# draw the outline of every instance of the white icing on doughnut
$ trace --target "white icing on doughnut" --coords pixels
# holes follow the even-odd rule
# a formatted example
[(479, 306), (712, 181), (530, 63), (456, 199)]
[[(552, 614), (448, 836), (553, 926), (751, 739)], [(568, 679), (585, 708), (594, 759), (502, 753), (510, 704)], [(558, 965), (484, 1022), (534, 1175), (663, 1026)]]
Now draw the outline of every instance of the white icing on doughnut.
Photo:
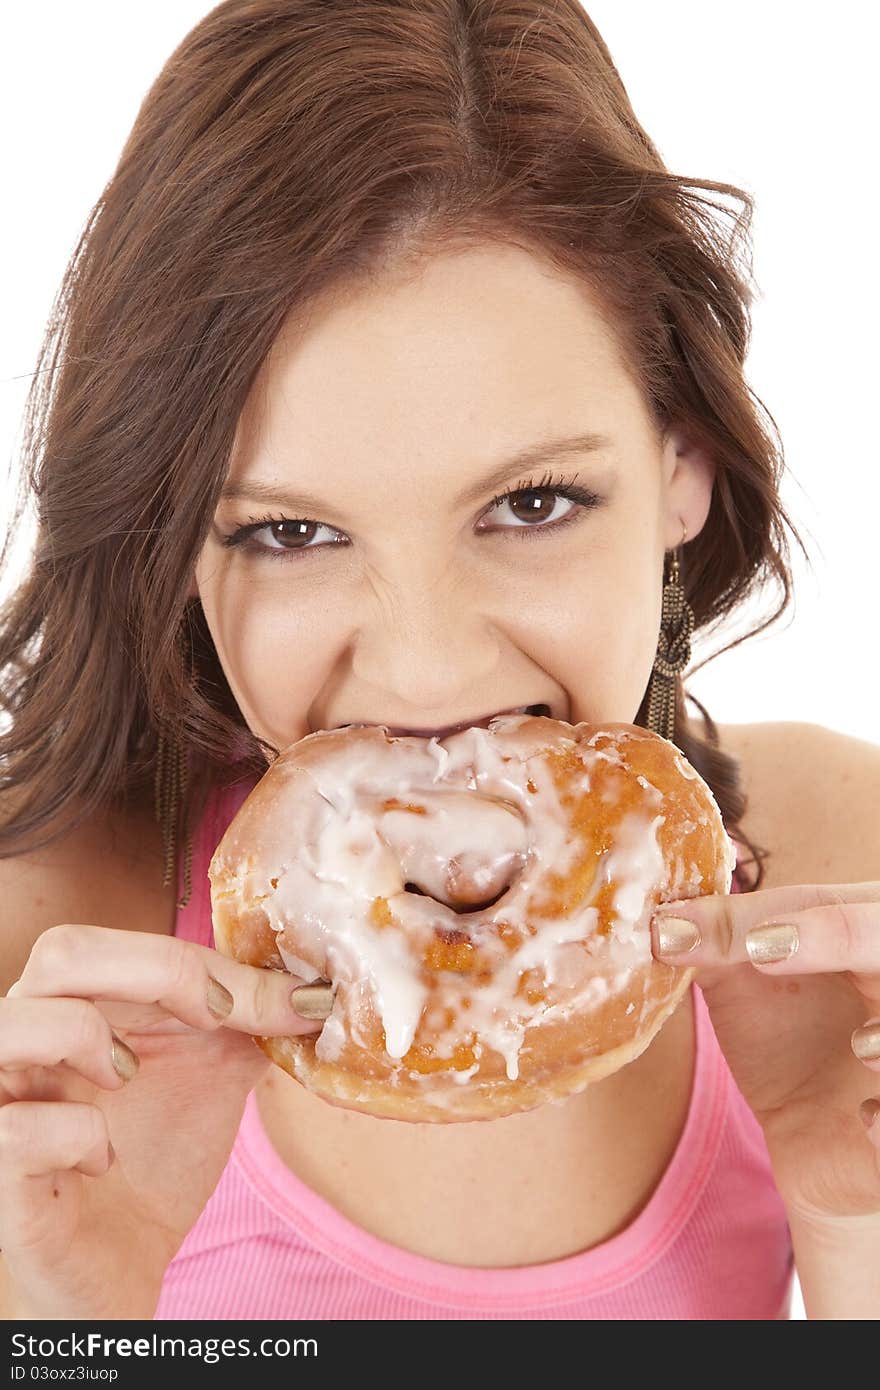
[[(529, 1029), (536, 1023), (588, 1009), (630, 988), (635, 974), (651, 961), (650, 909), (659, 896), (667, 900), (706, 890), (697, 863), (687, 858), (682, 837), (671, 877), (657, 838), (665, 821), (662, 793), (640, 774), (641, 806), (616, 826), (613, 845), (602, 854), (572, 834), (571, 807), (564, 805), (547, 760), (547, 749), (577, 755), (566, 775), (566, 795), (587, 796), (601, 764), (626, 772), (625, 784), (635, 780), (626, 765), (625, 741), (638, 731), (597, 732), (587, 740), (578, 725), (513, 714), (441, 739), (391, 738), (382, 726), (310, 735), (279, 756), (260, 783), (259, 825), (249, 832), (247, 800), (221, 842), (209, 869), (213, 891), (235, 892), (240, 913), (259, 901), (286, 969), (306, 980), (328, 979), (341, 990), (315, 1044), (315, 1057), (327, 1063), (339, 1057), (348, 1039), (369, 1051), (366, 1023), (375, 1013), (384, 1028), (386, 1060), (406, 1059), (421, 1024), (428, 1030), (436, 1059), (456, 1060), (458, 1069), (434, 1073), (405, 1068), (410, 1079), (433, 1090), (453, 1076), (459, 1086), (478, 1073), (487, 1049), (501, 1055), (509, 1080), (518, 1078), (521, 1050)], [(696, 778), (708, 798), (700, 823), (714, 826), (722, 853), (714, 892), (727, 892), (736, 857), (710, 793), (678, 750), (674, 750), (677, 769), (690, 781)], [(609, 931), (600, 935), (597, 896), (614, 881)], [(558, 888), (571, 873), (563, 909), (552, 912), (551, 884)], [(616, 776), (600, 794), (612, 802), (621, 779)], [(484, 974), (466, 968), (472, 957)]]

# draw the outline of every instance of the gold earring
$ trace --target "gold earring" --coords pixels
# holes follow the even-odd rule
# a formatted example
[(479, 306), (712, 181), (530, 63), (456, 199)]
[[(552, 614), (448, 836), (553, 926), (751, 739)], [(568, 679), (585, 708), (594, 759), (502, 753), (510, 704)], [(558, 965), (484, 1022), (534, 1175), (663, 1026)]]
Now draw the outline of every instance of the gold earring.
[(669, 552), (670, 567), (663, 586), (661, 627), (649, 689), (649, 701), (647, 727), (670, 741), (674, 740), (675, 724), (675, 678), (689, 663), (691, 656), (690, 638), (694, 627), (695, 615), (685, 596), (685, 591), (680, 579), (678, 550), (686, 543), (687, 531), (683, 525), (683, 536), (678, 549)]

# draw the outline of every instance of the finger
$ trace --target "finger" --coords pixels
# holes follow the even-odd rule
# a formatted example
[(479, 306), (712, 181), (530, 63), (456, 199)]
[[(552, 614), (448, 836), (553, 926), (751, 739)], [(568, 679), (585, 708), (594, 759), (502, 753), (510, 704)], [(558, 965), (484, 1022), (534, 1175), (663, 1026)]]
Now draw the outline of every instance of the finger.
[(114, 1158), (105, 1117), (97, 1106), (71, 1102), (40, 1102), (22, 1101), (0, 1106), (0, 1246), (7, 1257), (23, 1253), (31, 1255), (56, 1245), (71, 1217), (71, 1204), (83, 1179), (79, 1175), (101, 1177), (111, 1168)]
[(136, 1073), (138, 1062), (136, 1056), (112, 1031), (106, 1019), (94, 1003), (83, 999), (55, 998), (49, 1000), (9, 997), (0, 1000), (0, 1069), (18, 1070), (38, 1066), (53, 1068), (65, 1064), (94, 1085), (109, 1090), (118, 1090)]
[(37, 939), (20, 978), (8, 992), (7, 998), (62, 996), (158, 1004), (172, 1016), (195, 1028), (210, 1029), (224, 1025), (243, 1032), (265, 1036), (287, 1036), (299, 1033), (312, 1033), (321, 1028), (321, 1021), (298, 1015), (291, 992), (306, 982), (284, 971), (260, 968), (237, 962), (211, 949), (175, 938), (79, 924), (64, 924), (50, 928)]
[(106, 1118), (98, 1106), (76, 1102), (50, 1102), (16, 1101), (0, 1107), (0, 1226), (8, 1223), (10, 1210), (25, 1196), (32, 1202), (37, 1195), (47, 1196), (50, 1183), (27, 1183), (31, 1179), (49, 1179), (56, 1172), (77, 1170), (91, 1176), (101, 1176), (109, 1169), (114, 1157), (110, 1144)]
[(880, 1002), (880, 884), (793, 887), (752, 894), (704, 897), (659, 907), (652, 922), (652, 949), (657, 959), (695, 966), (700, 971), (748, 962), (761, 971), (784, 974), (799, 974), (849, 972), (865, 997)]

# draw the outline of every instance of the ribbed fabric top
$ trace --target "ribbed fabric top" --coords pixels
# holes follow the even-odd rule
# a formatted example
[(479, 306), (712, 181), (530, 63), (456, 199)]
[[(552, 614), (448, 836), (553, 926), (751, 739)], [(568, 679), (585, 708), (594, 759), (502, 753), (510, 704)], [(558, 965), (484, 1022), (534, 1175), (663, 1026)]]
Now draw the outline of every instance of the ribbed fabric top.
[[(249, 1095), (234, 1146), (214, 1193), (167, 1270), (155, 1316), (156, 1320), (284, 1319), (505, 1319), (755, 1320), (789, 1318), (793, 1259), (785, 1211), (774, 1183), (762, 1131), (733, 1080), (717, 1042), (701, 991), (694, 985), (695, 1070), (685, 1126), (672, 1160), (645, 1207), (627, 1228), (602, 1244), (566, 1258), (535, 1265), (498, 1268), (461, 1266), (421, 1256), (384, 1241), (351, 1221), (304, 1183), (283, 1162), (263, 1128), (253, 1090)], [(212, 795), (193, 841), (192, 896), (186, 908), (177, 912), (176, 936), (213, 947), (208, 865), (222, 834), (255, 783), (251, 781)]]

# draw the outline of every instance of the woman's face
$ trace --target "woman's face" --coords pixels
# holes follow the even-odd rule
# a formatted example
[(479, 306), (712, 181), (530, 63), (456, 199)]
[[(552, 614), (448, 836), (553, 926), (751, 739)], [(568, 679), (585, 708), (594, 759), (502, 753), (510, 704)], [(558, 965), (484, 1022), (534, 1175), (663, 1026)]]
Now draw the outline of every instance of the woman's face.
[[(413, 274), (325, 300), (304, 319), (289, 322), (272, 348), (239, 422), (226, 487), (263, 489), (264, 501), (223, 498), (195, 570), (194, 585), (231, 689), (251, 731), (281, 749), (312, 732), (353, 722), (428, 733), (522, 706), (545, 702), (553, 716), (573, 722), (633, 721), (650, 677), (660, 624), (664, 551), (699, 533), (708, 513), (714, 471), (710, 462), (674, 430), (661, 442), (612, 336), (582, 288), (522, 249), (488, 244), (438, 256)], [(515, 456), (548, 440), (593, 435), (595, 446), (523, 464)], [(511, 490), (572, 484), (596, 498), (593, 506), (549, 491), (522, 491), (497, 505), (492, 499)], [(270, 518), (238, 547), (222, 544), (237, 528)]]

